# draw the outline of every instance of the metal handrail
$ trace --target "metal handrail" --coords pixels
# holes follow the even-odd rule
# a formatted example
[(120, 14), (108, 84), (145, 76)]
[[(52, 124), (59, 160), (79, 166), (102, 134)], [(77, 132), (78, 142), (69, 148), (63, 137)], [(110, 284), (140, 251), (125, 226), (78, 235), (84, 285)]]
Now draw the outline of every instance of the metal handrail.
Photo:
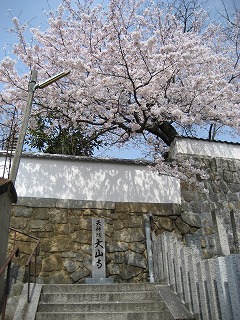
[[(33, 239), (36, 240), (36, 244), (29, 257), (25, 266), (27, 269), (28, 267), (28, 287), (27, 300), (29, 304), (31, 302), (30, 293), (30, 286), (31, 268), (31, 264), (33, 256), (34, 256), (35, 265), (34, 270), (34, 284), (36, 284), (37, 264), (37, 258), (40, 241), (40, 239), (36, 237), (25, 233), (14, 228), (10, 228), (10, 232), (13, 231), (14, 233), (14, 240), (13, 247), (15, 246), (16, 238), (16, 233), (18, 233), (24, 235)], [(32, 291), (33, 293), (34, 287), (34, 286), (33, 286)]]
[[(26, 264), (26, 269), (28, 266), (28, 294), (27, 298), (28, 304), (31, 301), (30, 296), (30, 281), (31, 265), (33, 254), (34, 256), (34, 263), (35, 261), (34, 270), (34, 284), (36, 284), (37, 265), (37, 260), (38, 248), (40, 243), (40, 239), (38, 239), (36, 245), (34, 249), (29, 257), (29, 258)], [(32, 291), (32, 293), (34, 289), (34, 285)]]
[(7, 302), (7, 298), (9, 293), (10, 285), (10, 278), (11, 266), (12, 260), (14, 256), (18, 257), (19, 255), (19, 249), (18, 247), (14, 247), (11, 253), (7, 259), (4, 264), (0, 269), (0, 277), (4, 272), (7, 267), (7, 272), (6, 283), (3, 297), (2, 314), (2, 320), (5, 320), (6, 308)]

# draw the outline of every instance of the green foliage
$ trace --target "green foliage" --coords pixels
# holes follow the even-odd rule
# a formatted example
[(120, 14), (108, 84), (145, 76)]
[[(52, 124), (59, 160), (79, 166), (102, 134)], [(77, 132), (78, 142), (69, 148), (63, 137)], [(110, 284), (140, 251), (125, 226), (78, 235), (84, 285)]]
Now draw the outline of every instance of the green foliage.
[(76, 128), (69, 122), (68, 127), (62, 127), (59, 120), (48, 118), (41, 118), (40, 116), (36, 116), (37, 126), (33, 129), (29, 129), (26, 142), (30, 147), (38, 150), (45, 153), (56, 154), (72, 155), (81, 156), (92, 156), (95, 148), (99, 148), (104, 143), (98, 139), (97, 135), (93, 136), (88, 136), (85, 130), (80, 127)]

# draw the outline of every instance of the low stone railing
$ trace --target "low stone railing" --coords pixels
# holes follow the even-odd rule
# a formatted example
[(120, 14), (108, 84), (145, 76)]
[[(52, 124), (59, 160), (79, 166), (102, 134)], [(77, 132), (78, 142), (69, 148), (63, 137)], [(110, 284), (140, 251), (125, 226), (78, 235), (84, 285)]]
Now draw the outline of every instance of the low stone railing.
[(184, 245), (172, 234), (165, 233), (157, 237), (153, 238), (154, 274), (156, 282), (166, 282), (178, 296), (186, 305), (189, 310), (194, 316), (197, 319), (207, 320), (210, 319), (214, 320), (219, 319), (225, 320), (234, 319), (239, 319), (240, 309), (240, 254), (233, 254), (223, 257), (218, 257), (210, 259), (202, 259), (200, 250), (195, 246), (188, 247)]

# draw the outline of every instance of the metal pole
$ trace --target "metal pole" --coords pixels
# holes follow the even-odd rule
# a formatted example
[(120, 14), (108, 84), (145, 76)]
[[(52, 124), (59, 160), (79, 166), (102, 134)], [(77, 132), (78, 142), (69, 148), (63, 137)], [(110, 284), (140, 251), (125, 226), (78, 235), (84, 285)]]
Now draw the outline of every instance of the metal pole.
[(27, 103), (23, 118), (22, 123), (20, 130), (16, 148), (14, 155), (13, 162), (11, 167), (9, 179), (12, 180), (12, 183), (15, 184), (16, 179), (19, 167), (20, 161), (21, 156), (24, 143), (25, 136), (27, 131), (28, 123), (31, 111), (34, 93), (37, 80), (37, 71), (33, 70), (31, 73), (28, 90), (28, 96)]

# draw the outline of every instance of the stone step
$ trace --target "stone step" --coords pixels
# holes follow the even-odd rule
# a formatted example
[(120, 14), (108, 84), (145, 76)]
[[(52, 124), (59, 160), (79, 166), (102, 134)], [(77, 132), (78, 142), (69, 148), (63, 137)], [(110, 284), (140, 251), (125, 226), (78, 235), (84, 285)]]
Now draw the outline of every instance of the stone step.
[[(13, 320), (27, 319), (36, 320), (118, 320), (187, 320), (194, 319), (168, 285), (140, 284), (128, 284), (100, 285), (53, 285), (31, 284), (31, 290), (35, 287), (32, 297), (32, 301), (29, 305), (26, 301), (28, 288), (28, 284), (25, 284)], [(83, 298), (87, 300), (80, 300)], [(74, 304), (73, 300), (75, 296)]]
[(114, 312), (108, 313), (109, 312), (101, 313), (97, 312), (91, 313), (73, 313), (75, 312), (67, 313), (37, 313), (35, 320), (91, 320), (173, 320), (173, 319), (169, 312), (165, 311), (150, 311), (146, 312), (140, 311), (142, 312), (122, 312), (112, 313)]
[(44, 304), (40, 302), (38, 308), (38, 312), (49, 312), (47, 313), (56, 312), (100, 312), (98, 313), (107, 312), (114, 312), (145, 311), (159, 311), (163, 310), (164, 304), (159, 302), (146, 301), (134, 302), (102, 302), (80, 303), (50, 303)]
[(155, 291), (140, 291), (132, 292), (97, 292), (91, 293), (93, 292), (85, 293), (42, 293), (41, 298), (41, 303), (52, 303), (56, 302), (61, 303), (74, 303), (99, 301), (106, 302), (114, 302), (112, 301), (120, 302), (124, 302), (124, 301), (128, 302), (149, 300), (153, 301), (156, 300), (160, 300), (159, 294)]
[(157, 292), (154, 284), (146, 283), (122, 283), (118, 284), (110, 284), (100, 285), (90, 284), (62, 285), (50, 284), (42, 285), (42, 289), (35, 320), (98, 320), (171, 320), (173, 319), (165, 304)]
[(146, 283), (120, 283), (118, 284), (110, 284), (102, 285), (96, 284), (47, 284), (43, 285), (42, 290), (43, 293), (55, 293), (59, 292), (64, 293), (82, 293), (95, 292), (93, 293), (100, 292), (125, 292), (146, 291), (150, 291), (155, 290), (154, 284)]

